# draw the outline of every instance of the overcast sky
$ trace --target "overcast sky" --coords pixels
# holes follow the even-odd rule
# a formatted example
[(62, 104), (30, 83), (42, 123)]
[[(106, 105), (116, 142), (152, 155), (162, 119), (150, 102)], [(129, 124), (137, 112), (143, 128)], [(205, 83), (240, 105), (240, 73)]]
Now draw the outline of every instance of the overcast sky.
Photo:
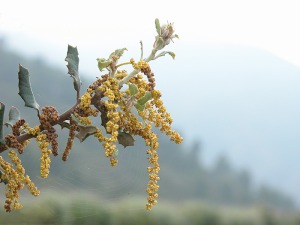
[[(68, 1), (0, 0), (0, 37), (6, 37), (10, 46), (22, 52), (36, 57), (43, 56), (47, 62), (55, 63), (66, 71), (64, 60), (68, 44), (78, 46), (80, 61), (80, 71), (95, 77), (100, 75), (95, 58), (107, 57), (114, 49), (128, 47), (124, 57), (139, 58), (140, 50), (139, 40), (143, 41), (146, 55), (150, 50), (156, 34), (154, 23), (155, 18), (159, 18), (161, 23), (174, 22), (175, 30), (180, 39), (169, 45), (167, 49), (176, 52), (176, 60), (164, 59), (154, 62), (157, 87), (163, 91), (164, 102), (174, 118), (174, 127), (180, 127), (187, 134), (184, 139), (201, 138), (206, 146), (204, 158), (208, 158), (209, 153), (215, 157), (223, 148), (227, 149), (230, 157), (241, 165), (249, 165), (258, 177), (270, 178), (270, 171), (264, 171), (266, 163), (274, 176), (274, 182), (280, 182), (285, 189), (290, 191), (291, 184), (299, 184), (299, 176), (290, 176), (290, 180), (280, 181), (276, 175), (283, 171), (281, 166), (283, 155), (288, 157), (286, 146), (274, 148), (274, 132), (279, 128), (278, 137), (287, 137), (281, 144), (289, 143), (291, 151), (298, 152), (299, 117), (298, 108), (299, 84), (297, 71), (291, 75), (291, 71), (279, 71), (274, 80), (274, 70), (278, 72), (276, 65), (285, 61), (300, 68), (300, 1), (284, 0), (250, 0), (194, 1), (190, 0), (178, 1), (162, 0), (140, 1), (123, 0), (103, 1)], [(258, 110), (271, 104), (268, 98), (264, 103), (261, 94), (267, 93), (276, 109), (268, 108), (265, 114)], [(258, 128), (254, 126), (256, 122), (263, 123), (270, 114), (274, 117), (268, 126)], [(277, 149), (278, 165), (270, 166), (270, 158)], [(250, 117), (248, 107), (243, 115), (243, 106), (248, 104), (254, 109)], [(248, 152), (254, 157), (262, 152), (266, 156), (260, 156), (260, 162), (249, 157)], [(281, 101), (283, 107), (276, 102), (284, 93), (285, 98)], [(299, 159), (296, 153), (290, 153), (290, 159)], [(279, 126), (277, 121), (286, 121), (286, 117), (293, 122), (284, 122)], [(217, 48), (224, 45), (235, 46), (218, 50)], [(252, 95), (257, 98), (249, 102), (245, 101)], [(257, 74), (247, 74), (247, 68), (253, 72), (260, 72)], [(299, 185), (294, 185), (296, 190), (291, 190), (297, 195)], [(225, 61), (230, 57), (234, 58), (234, 63)], [(196, 103), (198, 108), (190, 109), (190, 105)], [(245, 129), (245, 120), (248, 124), (251, 129)], [(292, 101), (293, 108), (285, 106)], [(190, 110), (188, 118), (184, 109)], [(290, 113), (280, 113), (288, 108)], [(227, 65), (231, 67), (223, 73)], [(283, 138), (275, 138), (279, 143)], [(281, 59), (272, 58), (273, 54)], [(189, 90), (183, 93), (177, 90)], [(227, 111), (228, 118), (223, 119)], [(276, 127), (272, 134), (272, 125)], [(271, 137), (266, 141), (266, 134)], [(253, 65), (259, 67), (252, 70)], [(237, 115), (232, 119), (231, 114)], [(256, 50), (252, 55), (252, 48)], [(196, 122), (191, 118), (198, 118)], [(293, 165), (300, 165), (296, 161)], [(242, 60), (237, 60), (240, 55)], [(282, 84), (283, 88), (277, 88)], [(253, 147), (253, 143), (259, 145)], [(194, 133), (190, 132), (193, 127)], [(181, 99), (186, 101), (175, 101)], [(222, 124), (228, 122), (227, 126)]]
[[(55, 44), (57, 46), (65, 46), (69, 43), (77, 46), (107, 49), (125, 44), (139, 47), (138, 43), (141, 39), (145, 42), (152, 42), (155, 34), (154, 25), (154, 20), (157, 16), (162, 22), (170, 21), (175, 23), (176, 30), (180, 37), (181, 43), (187, 43), (191, 45), (196, 45), (200, 43), (226, 43), (257, 47), (265, 49), (294, 64), (300, 66), (300, 31), (299, 27), (300, 17), (300, 1), (284, 0), (280, 1), (276, 0), (270, 1), (266, 0), (236, 1), (194, 1), (190, 0), (178, 1), (162, 0), (140, 1), (132, 0), (122, 1), (118, 0), (110, 1), (93, 0), (79, 1), (64, 1), (60, 0), (44, 1), (27, 0), (23, 1), (12, 0), (8, 1), (0, 0), (0, 33), (15, 35), (25, 35), (30, 38)], [(32, 49), (33, 53), (39, 49)]]

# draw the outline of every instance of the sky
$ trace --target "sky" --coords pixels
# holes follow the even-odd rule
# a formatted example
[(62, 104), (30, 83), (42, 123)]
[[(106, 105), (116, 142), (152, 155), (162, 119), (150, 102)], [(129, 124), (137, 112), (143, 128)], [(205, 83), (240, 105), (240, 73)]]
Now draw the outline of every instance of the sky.
[[(146, 2), (136, 1), (96, 1), (92, 0), (82, 1), (37, 1), (33, 0), (21, 1), (12, 0), (8, 1), (0, 0), (0, 32), (15, 35), (23, 35), (57, 45), (64, 45), (68, 43), (79, 46), (94, 48), (100, 48), (130, 43), (138, 43), (141, 39), (146, 42), (153, 40), (153, 20), (158, 17), (162, 22), (173, 22), (182, 42), (194, 45), (201, 43), (226, 43), (252, 46), (265, 49), (294, 64), (300, 66), (300, 34), (299, 27), (300, 15), (298, 10), (300, 5), (299, 1), (284, 0), (280, 1), (276, 0), (271, 1), (265, 0), (237, 1), (194, 1), (190, 0), (180, 1), (162, 1), (154, 0)], [(38, 49), (32, 49), (33, 53)]]
[[(153, 63), (158, 88), (162, 90), (165, 103), (173, 117), (175, 127), (182, 127), (188, 141), (192, 140), (189, 136), (189, 129), (195, 126), (195, 122), (187, 119), (183, 112), (192, 104), (199, 104), (198, 112), (193, 108), (189, 109), (202, 125), (206, 125), (206, 130), (200, 126), (193, 138), (200, 134), (203, 138), (210, 135), (205, 144), (213, 158), (225, 149), (231, 158), (240, 165), (248, 165), (257, 176), (264, 178), (281, 171), (280, 161), (285, 153), (285, 147), (279, 148), (277, 165), (270, 166), (263, 172), (275, 147), (272, 139), (272, 125), (268, 131), (260, 128), (260, 132), (269, 132), (269, 142), (264, 135), (259, 136), (259, 132), (247, 133), (238, 118), (242, 109), (237, 107), (237, 123), (242, 129), (233, 130), (232, 121), (223, 120), (223, 111), (215, 111), (213, 107), (216, 103), (231, 116), (233, 112), (221, 95), (239, 101), (238, 107), (245, 105), (244, 99), (255, 93), (254, 85), (263, 91), (271, 83), (279, 83), (269, 88), (277, 94), (269, 93), (270, 100), (276, 102), (271, 96), (282, 96), (275, 91), (277, 86), (286, 84), (279, 77), (270, 82), (266, 78), (256, 77), (254, 81), (251, 74), (247, 74), (247, 68), (243, 69), (243, 65), (257, 65), (268, 72), (268, 67), (273, 67), (282, 61), (296, 68), (300, 68), (300, 31), (299, 27), (300, 15), (300, 1), (285, 0), (217, 1), (168, 1), (155, 0), (149, 1), (93, 1), (89, 0), (83, 1), (36, 1), (32, 0), (20, 1), (12, 0), (8, 1), (0, 0), (0, 37), (6, 38), (10, 47), (34, 57), (42, 57), (51, 64), (66, 69), (64, 61), (68, 43), (78, 47), (80, 62), (79, 68), (81, 73), (94, 77), (99, 76), (96, 58), (106, 57), (117, 48), (128, 48), (123, 58), (129, 57), (140, 58), (140, 40), (143, 40), (145, 55), (150, 52), (156, 33), (154, 23), (155, 18), (159, 18), (161, 23), (174, 22), (175, 32), (180, 36), (166, 48), (176, 53), (175, 62), (169, 56)], [(300, 126), (297, 111), (300, 107), (295, 103), (289, 115), (293, 129), (293, 137), (284, 132), (292, 127), (287, 122), (276, 135), (286, 137), (286, 143), (293, 147), (293, 152), (298, 152), (299, 143), (297, 133)], [(246, 76), (227, 80), (219, 67), (213, 62), (222, 62), (223, 68), (234, 66)], [(288, 93), (296, 103), (298, 94), (297, 89), (298, 80), (296, 77), (292, 88), (286, 87), (278, 89), (286, 93), (285, 98), (290, 99)], [(292, 176), (289, 182), (281, 182), (287, 191), (292, 183), (300, 183), (300, 176)], [(247, 107), (251, 107), (256, 114), (258, 109), (266, 107), (266, 105), (255, 105), (262, 96), (256, 95), (257, 100)], [(239, 55), (246, 60), (256, 61), (252, 64), (239, 61), (240, 65), (234, 65)], [(256, 149), (258, 155), (262, 151), (262, 157), (256, 160), (252, 144), (263, 147)], [(257, 58), (251, 49), (262, 50), (261, 58)], [(273, 61), (268, 65), (259, 59), (269, 59), (270, 55)], [(264, 122), (265, 118), (254, 117), (253, 122)], [(230, 54), (236, 58), (233, 64), (226, 56)], [(291, 158), (297, 159), (298, 154), (289, 153)], [(246, 138), (244, 143), (240, 143), (237, 137)], [(230, 77), (233, 67), (225, 73)], [(298, 193), (298, 185), (294, 187), (293, 193)], [(222, 129), (213, 126), (220, 122)], [(253, 150), (251, 157), (244, 154)], [(186, 96), (180, 92), (184, 86)], [(195, 96), (186, 100), (189, 93)], [(206, 70), (199, 70), (199, 66), (203, 66)], [(237, 104), (231, 102), (233, 109)], [(277, 118), (269, 123), (273, 125)], [(220, 74), (210, 77), (204, 71), (211, 75)], [(158, 76), (161, 70), (163, 76)], [(273, 77), (270, 73), (268, 79)], [(286, 102), (283, 98), (282, 105)], [(246, 107), (245, 112), (250, 112)], [(235, 95), (241, 95), (240, 99)], [(292, 165), (298, 165), (297, 161)], [(174, 78), (173, 74), (179, 76)], [(247, 48), (247, 52), (242, 52)]]

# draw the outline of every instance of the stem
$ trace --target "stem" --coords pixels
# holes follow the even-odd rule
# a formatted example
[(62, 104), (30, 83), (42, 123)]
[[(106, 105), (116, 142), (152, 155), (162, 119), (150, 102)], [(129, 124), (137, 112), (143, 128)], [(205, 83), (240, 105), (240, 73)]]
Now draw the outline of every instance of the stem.
[[(129, 74), (121, 80), (119, 82), (119, 86), (123, 86), (126, 83), (133, 77), (141, 71), (136, 69), (134, 70)], [(148, 62), (154, 59), (155, 57), (155, 55), (158, 50), (154, 48), (153, 50), (152, 48), (151, 54), (148, 56), (149, 57), (144, 60), (147, 62)]]
[[(53, 126), (57, 125), (68, 119), (74, 110), (78, 105), (80, 103), (80, 99), (78, 99), (76, 103), (76, 104), (66, 111), (61, 115), (60, 114), (59, 120), (51, 124)], [(34, 137), (33, 135), (29, 134), (26, 133), (26, 134), (21, 135), (17, 137), (16, 138), (19, 143), (21, 143), (25, 141)], [(9, 148), (5, 149), (3, 146), (1, 149), (0, 147), (0, 154)], [(41, 129), (41, 126), (40, 127)]]
[(126, 65), (131, 64), (131, 62), (125, 62), (123, 63), (122, 63), (116, 66), (116, 68)]
[(155, 58), (155, 55), (158, 50), (154, 48), (151, 52), (151, 53), (145, 61), (148, 62), (149, 62)]
[(140, 70), (134, 69), (133, 71), (121, 80), (119, 81), (119, 85), (120, 87), (124, 85), (126, 83), (133, 77), (140, 72)]
[(140, 60), (144, 59), (143, 58), (143, 43), (144, 42), (140, 41), (141, 49), (141, 55)]

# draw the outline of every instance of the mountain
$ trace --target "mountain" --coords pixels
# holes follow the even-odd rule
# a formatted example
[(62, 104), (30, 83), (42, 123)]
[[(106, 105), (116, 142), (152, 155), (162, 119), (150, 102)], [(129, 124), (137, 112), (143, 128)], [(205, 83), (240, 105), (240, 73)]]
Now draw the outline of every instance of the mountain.
[(266, 181), (291, 194), (300, 200), (299, 188), (300, 184), (299, 164), (300, 152), (300, 100), (300, 68), (285, 61), (265, 50), (251, 47), (221, 44), (217, 45), (180, 46), (175, 50), (177, 57), (175, 62), (168, 62), (169, 66), (165, 66), (163, 60), (156, 62), (154, 71), (160, 71), (157, 77), (160, 89), (164, 90), (164, 98), (168, 108), (173, 113), (174, 119), (183, 131), (186, 138), (190, 140), (201, 140), (203, 147), (203, 158), (206, 165), (211, 165), (218, 154), (225, 153), (237, 168), (248, 168), (255, 176), (257, 182)]
[[(191, 99), (183, 97), (180, 101), (181, 109), (175, 108), (172, 100), (164, 99), (170, 112), (177, 112), (176, 117), (180, 118), (180, 112), (186, 112), (182, 119), (185, 130), (192, 122), (191, 135), (200, 130), (197, 140), (192, 141), (187, 138), (187, 142), (179, 146), (169, 142), (163, 134), (160, 139), (161, 188), (159, 193), (162, 199), (181, 201), (191, 199), (200, 199), (210, 202), (222, 204), (247, 205), (260, 203), (280, 208), (288, 208), (293, 206), (292, 200), (276, 188), (264, 185), (260, 189), (254, 184), (249, 172), (245, 170), (236, 170), (231, 161), (232, 155), (227, 154), (214, 157), (214, 162), (207, 166), (204, 161), (209, 141), (215, 140), (221, 148), (236, 151), (235, 146), (228, 145), (233, 138), (225, 132), (222, 137), (225, 141), (228, 136), (228, 142), (220, 141), (221, 131), (215, 129), (217, 125), (225, 130), (233, 125), (237, 126), (237, 120), (228, 121), (231, 117), (233, 106), (236, 102), (229, 101), (218, 104), (207, 95), (207, 99), (200, 95), (196, 102), (193, 94), (196, 90), (196, 73), (190, 75), (194, 76), (195, 80), (187, 83), (182, 82), (184, 94), (193, 95)], [(49, 189), (60, 191), (80, 190), (84, 189), (110, 199), (120, 198), (129, 195), (145, 195), (145, 188), (147, 181), (147, 175), (146, 171), (147, 163), (146, 148), (141, 140), (137, 139), (137, 146), (125, 149), (120, 148), (119, 159), (120, 163), (117, 168), (110, 168), (108, 160), (104, 157), (102, 147), (94, 140), (90, 138), (81, 144), (77, 141), (67, 162), (62, 162), (60, 157), (52, 158), (51, 174), (48, 180), (42, 180), (38, 178), (39, 170), (39, 153), (34, 142), (29, 147), (21, 157), (25, 167), (45, 192)], [(50, 67), (41, 59), (30, 60), (10, 51), (3, 44), (0, 48), (0, 76), (2, 80), (1, 87), (1, 99), (6, 105), (8, 109), (10, 105), (17, 106), (26, 120), (35, 125), (37, 120), (32, 115), (32, 109), (25, 108), (21, 99), (17, 94), (17, 69), (19, 63), (28, 68), (31, 75), (32, 86), (38, 102), (41, 106), (54, 105), (61, 112), (73, 105), (75, 98), (72, 81), (64, 71)], [(59, 148), (63, 150), (66, 140), (66, 135), (62, 129)], [(216, 112), (209, 117), (204, 115), (205, 105), (207, 112)], [(92, 81), (85, 79), (82, 84), (86, 87)], [(241, 109), (237, 107), (235, 116), (240, 115)], [(213, 80), (218, 83), (217, 76), (221, 76), (216, 72)], [(206, 94), (212, 93), (218, 96), (214, 91), (207, 89)], [(220, 96), (227, 96), (227, 92), (220, 88), (219, 90), (225, 92)], [(201, 108), (201, 116), (194, 114)], [(217, 117), (217, 112), (221, 113), (224, 117)], [(165, 92), (172, 95), (167, 87)], [(209, 129), (209, 125), (213, 125), (212, 120), (216, 124)], [(217, 106), (220, 111), (214, 111)], [(232, 92), (232, 99), (236, 98)], [(256, 143), (257, 147), (262, 147)], [(258, 150), (253, 148), (253, 152)], [(249, 120), (253, 122), (253, 118)]]

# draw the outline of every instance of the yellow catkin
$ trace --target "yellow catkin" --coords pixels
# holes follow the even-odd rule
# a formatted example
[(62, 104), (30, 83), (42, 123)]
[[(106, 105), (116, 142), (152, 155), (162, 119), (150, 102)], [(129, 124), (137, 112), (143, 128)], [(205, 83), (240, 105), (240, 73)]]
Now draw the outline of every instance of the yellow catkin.
[(50, 165), (51, 161), (50, 156), (52, 152), (51, 150), (48, 150), (49, 142), (48, 143), (46, 134), (39, 134), (36, 138), (37, 142), (39, 143), (39, 147), (41, 150), (42, 155), (40, 159), (40, 174), (42, 178), (47, 178), (49, 174), (50, 170)]
[(40, 133), (40, 129), (39, 126), (36, 126), (32, 128), (28, 128), (27, 133), (32, 135), (35, 136)]
[(104, 100), (104, 105), (107, 111), (107, 115), (108, 120), (105, 125), (106, 131), (111, 136), (109, 137), (103, 136), (102, 131), (98, 130), (95, 135), (102, 144), (105, 151), (105, 156), (110, 158), (111, 166), (116, 166), (118, 161), (116, 157), (116, 145), (118, 134), (120, 117), (118, 112), (116, 111), (119, 106), (116, 102), (120, 101), (123, 96), (119, 90), (118, 80), (115, 78), (110, 78), (102, 84), (103, 85), (98, 89), (103, 92), (104, 96), (109, 100)]
[(13, 164), (13, 165), (7, 162), (0, 156), (0, 167), (3, 172), (3, 177), (1, 177), (1, 179), (6, 181), (7, 182), (6, 187), (6, 199), (4, 207), (7, 212), (10, 212), (15, 209), (19, 209), (23, 207), (22, 206), (18, 201), (19, 197), (19, 191), (23, 188), (25, 184), (31, 193), (31, 194), (35, 196), (39, 195), (39, 191), (38, 190), (30, 179), (29, 176), (25, 176), (25, 170), (22, 165), (20, 160), (17, 155), (13, 150), (10, 150), (8, 154), (8, 155), (11, 160)]

